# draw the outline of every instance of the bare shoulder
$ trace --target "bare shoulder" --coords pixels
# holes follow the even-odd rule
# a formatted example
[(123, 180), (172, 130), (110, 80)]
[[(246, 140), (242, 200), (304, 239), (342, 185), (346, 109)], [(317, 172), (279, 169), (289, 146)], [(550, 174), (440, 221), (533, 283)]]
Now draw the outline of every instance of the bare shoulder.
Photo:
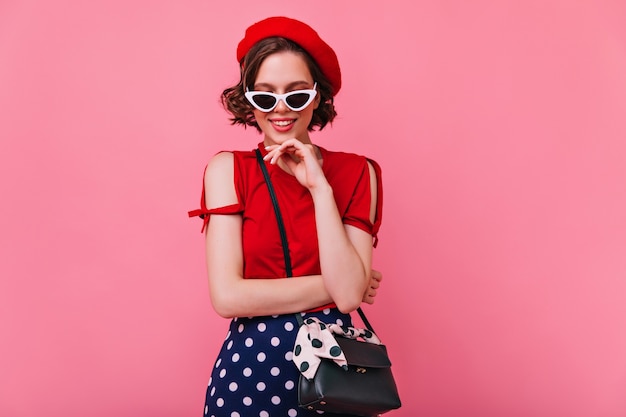
[(220, 152), (211, 158), (207, 165), (204, 177), (205, 195), (205, 202), (208, 209), (213, 208), (220, 207), (237, 203), (237, 197), (234, 182), (234, 156), (232, 152)]
[(230, 172), (232, 175), (234, 160), (234, 156), (233, 152), (228, 152), (224, 151), (216, 154), (210, 159), (207, 165), (206, 173), (212, 175), (227, 174)]
[(373, 224), (375, 222), (377, 215), (376, 211), (377, 209), (377, 199), (378, 183), (377, 185), (378, 180), (377, 176), (376, 171), (372, 163), (368, 159), (367, 163), (369, 172), (370, 182), (370, 193), (371, 197), (370, 208), (370, 220)]
[(370, 177), (371, 183), (372, 181), (375, 186), (377, 182), (377, 176), (376, 171), (373, 164), (368, 159), (367, 162)]

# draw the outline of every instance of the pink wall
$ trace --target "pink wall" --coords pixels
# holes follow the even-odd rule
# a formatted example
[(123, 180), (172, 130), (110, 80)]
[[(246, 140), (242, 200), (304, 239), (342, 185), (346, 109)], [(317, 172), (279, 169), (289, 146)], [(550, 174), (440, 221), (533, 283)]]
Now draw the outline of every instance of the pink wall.
[(159, 1), (9, 1), (0, 2), (0, 245), (0, 416), (199, 416), (208, 374), (227, 325), (209, 307), (199, 223), (185, 216), (198, 202), (203, 165), (217, 149), (252, 148), (258, 139), (254, 132), (229, 127), (217, 100), (220, 90), (236, 79), (235, 47), (247, 25), (269, 15), (284, 14), (308, 21), (337, 49), (346, 81), (337, 101), (341, 116), (333, 128), (314, 136), (323, 147), (367, 153), (383, 165), (386, 190), (385, 219), (375, 263), (386, 275), (379, 302), (367, 310), (391, 352), (405, 407), (392, 416), (623, 417), (626, 413), (626, 36), (626, 4), (622, 1), (413, 1), (377, 2), (320, 0), (313, 4), (289, 1), (260, 2)]

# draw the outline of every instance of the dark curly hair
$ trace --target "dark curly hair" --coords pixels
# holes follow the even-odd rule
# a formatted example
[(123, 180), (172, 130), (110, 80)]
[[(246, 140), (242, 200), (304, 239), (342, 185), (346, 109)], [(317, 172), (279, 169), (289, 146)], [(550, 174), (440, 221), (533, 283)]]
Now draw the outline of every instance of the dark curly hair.
[(230, 120), (233, 125), (240, 124), (247, 126), (253, 126), (260, 132), (262, 132), (254, 117), (253, 108), (244, 95), (246, 88), (252, 89), (262, 62), (269, 56), (275, 53), (287, 51), (299, 54), (303, 57), (313, 78), (317, 83), (317, 89), (320, 99), (320, 103), (313, 113), (312, 119), (308, 127), (309, 132), (317, 127), (321, 130), (338, 115), (334, 107), (332, 86), (315, 61), (305, 50), (293, 41), (280, 37), (271, 37), (262, 40), (253, 46), (243, 59), (241, 63), (240, 81), (235, 85), (224, 90), (221, 96), (222, 106), (234, 116)]

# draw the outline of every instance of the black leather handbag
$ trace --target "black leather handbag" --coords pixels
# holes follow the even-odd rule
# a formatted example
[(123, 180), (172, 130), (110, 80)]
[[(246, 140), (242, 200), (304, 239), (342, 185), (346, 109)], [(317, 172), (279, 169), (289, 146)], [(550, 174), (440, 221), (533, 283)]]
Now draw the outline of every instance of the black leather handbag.
[[(400, 408), (401, 403), (391, 368), (391, 364), (385, 346), (366, 342), (341, 336), (335, 334), (335, 339), (343, 352), (348, 363), (348, 369), (345, 370), (329, 359), (323, 359), (311, 381), (300, 374), (298, 390), (299, 406), (305, 409), (367, 417), (376, 416), (391, 410)], [(287, 276), (292, 277), (291, 263), (285, 229), (275, 193), (260, 151), (256, 149), (256, 155), (267, 185), (274, 208), (281, 238), (286, 266)], [(368, 330), (375, 333), (362, 310), (358, 308), (358, 312)], [(302, 325), (302, 318), (300, 314), (295, 314), (299, 324)]]
[(305, 409), (362, 416), (375, 416), (400, 407), (401, 403), (391, 369), (391, 365), (385, 345), (378, 345), (340, 336), (334, 336), (348, 361), (348, 369), (344, 370), (331, 360), (327, 359), (322, 360), (314, 377), (310, 381), (301, 374), (299, 381), (299, 405)]

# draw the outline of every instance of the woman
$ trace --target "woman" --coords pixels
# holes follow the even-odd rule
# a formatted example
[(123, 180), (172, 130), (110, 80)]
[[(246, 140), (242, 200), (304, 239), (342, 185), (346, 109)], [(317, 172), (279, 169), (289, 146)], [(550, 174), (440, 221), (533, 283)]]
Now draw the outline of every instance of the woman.
[(232, 123), (255, 127), (264, 137), (258, 147), (269, 172), (284, 220), (293, 267), (293, 278), (287, 278), (281, 241), (272, 203), (254, 151), (221, 152), (212, 158), (206, 168), (200, 209), (189, 214), (203, 216), (206, 233), (206, 256), (212, 306), (219, 315), (233, 320), (212, 372), (207, 392), (204, 412), (205, 416), (306, 416), (319, 414), (297, 407), (298, 370), (291, 360), (298, 325), (294, 313), (304, 312), (325, 322), (352, 325), (349, 314), (363, 302), (373, 303), (381, 276), (371, 269), (372, 243), (380, 224), (381, 206), (380, 170), (374, 162), (357, 155), (326, 150), (311, 143), (310, 132), (325, 127), (336, 115), (333, 99), (341, 87), (340, 68), (334, 51), (307, 24), (283, 17), (273, 17), (257, 23), (248, 28), (236, 51), (241, 70), (241, 82), (223, 92), (222, 103), (232, 115)]

